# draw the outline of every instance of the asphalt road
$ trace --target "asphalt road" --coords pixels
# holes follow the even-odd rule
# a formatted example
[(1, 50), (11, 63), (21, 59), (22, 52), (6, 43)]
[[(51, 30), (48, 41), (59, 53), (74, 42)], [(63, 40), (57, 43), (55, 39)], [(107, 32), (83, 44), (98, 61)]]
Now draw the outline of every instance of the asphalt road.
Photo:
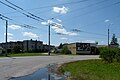
[(32, 73), (40, 68), (42, 68), (46, 66), (51, 63), (55, 63), (60, 64), (73, 61), (80, 60), (95, 59), (99, 59), (99, 56), (97, 55), (78, 55), (80, 56), (76, 55), (78, 56), (72, 55), (74, 56), (70, 55), (71, 56), (64, 55), (60, 55), (58, 56), (40, 56), (24, 57), (17, 57), (7, 58), (9, 57), (5, 58), (0, 58), (0, 80), (7, 80), (12, 77), (17, 77), (27, 75)]

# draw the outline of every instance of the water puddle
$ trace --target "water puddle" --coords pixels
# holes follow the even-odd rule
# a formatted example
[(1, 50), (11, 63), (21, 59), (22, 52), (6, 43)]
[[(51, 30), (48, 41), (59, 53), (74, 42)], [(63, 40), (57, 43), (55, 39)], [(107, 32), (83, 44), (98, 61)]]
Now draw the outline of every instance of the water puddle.
[(13, 77), (8, 80), (68, 80), (62, 75), (58, 75), (55, 73), (56, 65), (57, 64), (49, 64), (47, 67), (43, 68), (40, 69), (32, 74), (26, 76), (18, 77)]

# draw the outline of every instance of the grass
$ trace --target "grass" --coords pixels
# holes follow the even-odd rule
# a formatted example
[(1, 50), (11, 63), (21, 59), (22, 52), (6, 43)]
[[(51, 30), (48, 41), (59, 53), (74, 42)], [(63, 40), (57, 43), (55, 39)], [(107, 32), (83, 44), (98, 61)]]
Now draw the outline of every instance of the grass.
[(85, 61), (80, 61), (72, 62), (64, 64), (60, 67), (59, 66), (58, 70), (60, 73), (69, 72), (71, 73), (70, 80), (120, 80), (120, 64), (118, 63), (110, 63), (112, 64), (105, 63), (100, 60), (83, 60)]
[(19, 53), (17, 54), (11, 54), (7, 55), (10, 57), (14, 57), (27, 56), (47, 56), (47, 54), (37, 53)]

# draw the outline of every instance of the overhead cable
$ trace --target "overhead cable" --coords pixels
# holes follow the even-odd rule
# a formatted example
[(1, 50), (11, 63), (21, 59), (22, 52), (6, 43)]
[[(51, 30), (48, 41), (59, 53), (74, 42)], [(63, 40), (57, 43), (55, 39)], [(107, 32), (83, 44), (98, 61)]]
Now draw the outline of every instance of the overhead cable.
[(17, 8), (25, 12), (34, 17), (42, 20), (45, 21), (45, 19), (41, 18), (40, 17), (33, 14), (29, 12), (18, 6), (7, 0), (4, 0), (7, 2)]

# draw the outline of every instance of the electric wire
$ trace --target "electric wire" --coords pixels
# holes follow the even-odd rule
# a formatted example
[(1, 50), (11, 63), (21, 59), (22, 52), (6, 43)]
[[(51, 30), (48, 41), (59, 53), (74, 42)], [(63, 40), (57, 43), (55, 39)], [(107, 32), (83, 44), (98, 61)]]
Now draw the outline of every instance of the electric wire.
[[(119, 4), (120, 2), (118, 2), (114, 4)], [(25, 15), (29, 17), (28, 15), (24, 14)], [(88, 32), (86, 33), (90, 33), (92, 32)], [(20, 9), (22, 10), (21, 7)], [(33, 16), (32, 13), (31, 15)], [(97, 33), (92, 33), (95, 34)], [(28, 14), (30, 14), (29, 12)], [(84, 31), (83, 30), (83, 32), (84, 32)]]
[(27, 13), (32, 16), (42, 20), (44, 21), (46, 20), (42, 18), (31, 13), (18, 6), (7, 0), (4, 0), (7, 2), (17, 8)]
[[(111, 7), (115, 5), (120, 4), (120, 2), (115, 2), (115, 3), (108, 5), (104, 7), (101, 7), (97, 9), (86, 12), (82, 14), (76, 15), (78, 16), (70, 17), (68, 18), (72, 18), (76, 19), (80, 17), (80, 16), (84, 16), (98, 11), (103, 9)], [(64, 22), (71, 22), (73, 20), (69, 19), (70, 20), (67, 19), (66, 18)]]
[[(97, 3), (90, 4), (86, 6), (79, 8), (69, 11), (69, 14), (74, 13), (77, 11), (84, 9), (89, 8), (96, 5), (101, 4), (109, 0), (102, 0), (104, 1), (95, 2)], [(63, 15), (58, 15), (53, 18), (61, 17)]]
[[(25, 16), (35, 20), (40, 21), (39, 19), (41, 19), (38, 17), (34, 15), (31, 14), (31, 15), (28, 15), (28, 14), (24, 13), (16, 9), (17, 9), (1, 1), (0, 1), (0, 3), (2, 3), (4, 5), (26, 16)], [(37, 18), (39, 18), (38, 20)], [(30, 14), (30, 13), (29, 13)], [(31, 15), (32, 15), (32, 16)], [(36, 18), (37, 17), (37, 18)], [(42, 19), (41, 20), (42, 20)]]
[[(45, 8), (49, 8), (55, 6), (65, 5), (76, 4), (88, 1), (90, 0), (81, 0), (79, 1), (67, 2), (68, 3), (57, 4), (45, 6), (39, 7), (38, 8), (26, 9), (26, 11), (35, 10)], [(14, 12), (3, 13), (5, 14), (9, 14), (16, 13), (18, 11), (14, 11)], [(22, 11), (23, 9), (22, 8), (16, 5), (15, 6), (21, 9)], [(51, 9), (47, 10), (45, 11), (47, 12), (51, 10)], [(42, 11), (41, 11), (42, 13), (44, 12)], [(7, 1), (9, 0), (7, 0), (5, 0)], [(9, 1), (9, 2), (10, 2), (11, 1)]]

